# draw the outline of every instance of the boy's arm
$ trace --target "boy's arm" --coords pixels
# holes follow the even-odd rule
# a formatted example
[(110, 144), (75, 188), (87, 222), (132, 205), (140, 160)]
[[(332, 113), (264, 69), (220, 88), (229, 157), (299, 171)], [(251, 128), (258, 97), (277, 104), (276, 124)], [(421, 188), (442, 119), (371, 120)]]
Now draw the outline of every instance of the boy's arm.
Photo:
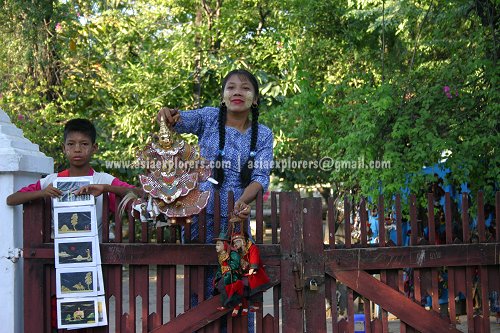
[(8, 206), (13, 206), (26, 203), (30, 201), (42, 198), (49, 197), (53, 198), (61, 196), (62, 192), (51, 184), (49, 184), (45, 189), (37, 191), (23, 192), (16, 192), (8, 196), (6, 202)]
[(123, 197), (130, 191), (134, 192), (136, 195), (140, 196), (144, 195), (142, 189), (136, 188), (127, 187), (110, 185), (106, 184), (92, 184), (80, 188), (79, 190), (74, 193), (77, 195), (90, 194), (96, 197), (104, 193), (108, 192), (113, 193), (118, 196)]

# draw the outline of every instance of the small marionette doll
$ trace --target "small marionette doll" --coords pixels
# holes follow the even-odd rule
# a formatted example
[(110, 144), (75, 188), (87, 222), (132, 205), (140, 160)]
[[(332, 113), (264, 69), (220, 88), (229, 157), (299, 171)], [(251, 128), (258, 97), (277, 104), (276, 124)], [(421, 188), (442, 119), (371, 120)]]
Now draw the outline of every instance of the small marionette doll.
[[(221, 302), (221, 306), (216, 309), (223, 311), (227, 308), (233, 308), (232, 317), (237, 316), (243, 301), (243, 283), (241, 279), (240, 260), (240, 256), (236, 251), (232, 251), (230, 245), (230, 240), (223, 231), (221, 232), (218, 238), (214, 238), (219, 263), (214, 280), (214, 295), (220, 294)], [(247, 311), (242, 312), (242, 314), (246, 314), (248, 312), (248, 308)]]
[(239, 233), (237, 233), (232, 236), (233, 247), (237, 250), (241, 257), (240, 264), (243, 274), (242, 280), (244, 287), (244, 296), (251, 302), (250, 311), (255, 313), (259, 308), (263, 301), (263, 292), (270, 287), (270, 280), (266, 273), (261, 259), (259, 250), (257, 245), (252, 242), (251, 240)]

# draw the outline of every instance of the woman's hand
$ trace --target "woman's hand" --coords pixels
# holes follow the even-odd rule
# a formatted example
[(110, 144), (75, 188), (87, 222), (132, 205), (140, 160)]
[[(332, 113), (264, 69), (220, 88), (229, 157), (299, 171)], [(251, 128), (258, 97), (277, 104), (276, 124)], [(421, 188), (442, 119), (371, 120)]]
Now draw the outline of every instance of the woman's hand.
[(235, 204), (234, 206), (234, 210), (233, 210), (235, 215), (242, 219), (246, 219), (249, 217), (251, 209), (249, 205), (242, 201), (238, 200)]
[(176, 124), (180, 118), (180, 115), (178, 109), (173, 109), (165, 107), (160, 109), (157, 115), (157, 120), (159, 124), (163, 121), (165, 121), (168, 125), (172, 126)]

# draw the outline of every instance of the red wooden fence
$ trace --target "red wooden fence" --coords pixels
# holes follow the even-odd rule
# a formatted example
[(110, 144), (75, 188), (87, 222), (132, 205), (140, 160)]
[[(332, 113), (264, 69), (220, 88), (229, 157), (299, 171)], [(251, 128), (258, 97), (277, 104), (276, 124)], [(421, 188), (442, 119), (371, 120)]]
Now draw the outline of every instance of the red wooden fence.
[[(445, 241), (440, 243), (434, 220), (434, 206), (429, 204), (425, 216), (419, 216), (415, 196), (410, 197), (408, 205), (399, 198), (387, 203), (382, 196), (378, 202), (379, 230), (385, 230), (384, 211), (394, 206), (397, 240), (393, 244), (382, 231), (376, 244), (368, 242), (366, 204), (363, 200), (356, 211), (346, 198), (344, 205), (344, 224), (350, 226), (353, 215), (359, 215), (360, 237), (353, 240), (350, 228), (345, 228), (343, 245), (335, 242), (336, 218), (341, 212), (331, 199), (327, 203), (327, 218), (323, 217), (322, 201), (318, 198), (301, 199), (297, 193), (272, 193), (270, 197), (271, 214), (265, 230), (262, 195), (256, 200), (256, 239), (266, 265), (266, 269), (275, 285), (266, 298), (265, 311), (261, 308), (255, 317), (256, 332), (354, 332), (356, 318), (363, 314), (366, 332), (389, 332), (392, 315), (399, 319), (399, 332), (457, 332), (455, 298), (461, 292), (465, 297), (465, 319), (469, 332), (491, 332), (488, 296), (500, 290), (500, 233), (497, 227), (485, 228), (484, 198), (480, 192), (477, 197), (477, 214), (469, 211), (467, 194), (462, 201), (461, 221), (453, 220), (451, 199), (446, 195)], [(201, 228), (198, 243), (180, 244), (178, 227), (152, 228), (129, 217), (127, 222), (115, 217), (114, 239), (110, 239), (108, 222), (103, 225), (103, 241), (100, 246), (104, 274), (109, 326), (84, 330), (88, 332), (220, 332), (221, 318), (226, 318), (228, 332), (246, 332), (248, 327), (247, 317), (232, 318), (217, 310), (218, 296), (203, 301), (206, 266), (216, 265), (216, 256), (213, 244), (204, 244), (205, 229)], [(50, 235), (51, 203), (41, 200), (24, 206), (24, 252), (25, 332), (51, 332), (51, 297), (55, 295), (54, 250)], [(440, 280), (447, 270), (448, 305), (439, 305)], [(497, 225), (500, 203), (500, 194), (496, 193), (495, 216), (492, 226)], [(337, 294), (346, 300), (344, 317), (339, 317), (342, 306), (337, 307)], [(323, 244), (323, 224), (329, 225), (329, 245)], [(431, 310), (426, 310), (420, 302), (428, 294), (431, 298)], [(191, 309), (191, 293), (200, 295), (200, 304)], [(410, 225), (409, 245), (404, 245), (406, 235), (402, 233), (404, 224)], [(470, 230), (471, 216), (477, 216), (477, 228)], [(404, 221), (403, 209), (409, 211), (409, 222)], [(108, 221), (106, 203), (103, 221)], [(404, 284), (403, 277), (410, 277), (410, 283)], [(423, 234), (424, 227), (428, 227), (428, 236)], [(199, 218), (202, 227), (204, 219), (203, 213)], [(189, 226), (184, 237), (189, 240)], [(150, 306), (150, 298), (157, 301)]]

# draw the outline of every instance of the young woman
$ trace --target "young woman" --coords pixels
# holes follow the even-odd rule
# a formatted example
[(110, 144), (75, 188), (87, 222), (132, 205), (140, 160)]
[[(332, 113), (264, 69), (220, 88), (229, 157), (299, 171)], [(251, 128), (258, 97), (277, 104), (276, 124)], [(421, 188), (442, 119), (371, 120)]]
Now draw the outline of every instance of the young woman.
[[(164, 108), (159, 111), (157, 117), (159, 121), (165, 121), (179, 133), (192, 133), (198, 136), (201, 156), (212, 162), (213, 172), (213, 177), (218, 183), (205, 182), (200, 184), (200, 191), (210, 191), (211, 195), (206, 208), (206, 243), (211, 243), (214, 238), (214, 192), (217, 188), (220, 192), (221, 230), (228, 230), (228, 216), (232, 213), (228, 211), (228, 192), (233, 190), (235, 202), (233, 213), (243, 219), (248, 219), (250, 212), (250, 205), (260, 190), (266, 191), (269, 184), (269, 177), (273, 159), (273, 135), (270, 129), (258, 122), (259, 114), (259, 87), (255, 76), (243, 69), (230, 71), (222, 81), (221, 100), (219, 107), (205, 107), (200, 109), (180, 112), (175, 109)], [(191, 225), (191, 239), (198, 239), (198, 220), (194, 218)], [(211, 275), (209, 271), (206, 283), (206, 297), (212, 293)], [(249, 315), (249, 333), (253, 332), (253, 316)], [(199, 298), (194, 294), (190, 303), (195, 306)]]
[[(233, 191), (235, 200), (234, 213), (242, 218), (248, 218), (250, 211), (249, 204), (253, 201), (260, 190), (266, 191), (269, 184), (269, 177), (273, 156), (273, 135), (270, 129), (258, 122), (259, 112), (259, 87), (256, 78), (246, 70), (239, 69), (228, 73), (222, 83), (221, 102), (219, 107), (204, 107), (200, 109), (180, 112), (176, 109), (162, 108), (157, 115), (159, 120), (163, 119), (179, 133), (192, 133), (198, 136), (202, 156), (211, 162), (213, 169), (213, 177), (218, 183), (205, 182), (201, 184), (200, 190), (209, 190), (211, 194), (207, 207), (207, 243), (213, 242), (214, 234), (214, 192), (217, 188), (220, 192), (221, 210), (221, 230), (227, 230), (228, 216), (229, 215), (227, 197), (229, 191)], [(192, 239), (196, 239), (198, 235), (198, 226), (195, 218), (191, 227)]]

